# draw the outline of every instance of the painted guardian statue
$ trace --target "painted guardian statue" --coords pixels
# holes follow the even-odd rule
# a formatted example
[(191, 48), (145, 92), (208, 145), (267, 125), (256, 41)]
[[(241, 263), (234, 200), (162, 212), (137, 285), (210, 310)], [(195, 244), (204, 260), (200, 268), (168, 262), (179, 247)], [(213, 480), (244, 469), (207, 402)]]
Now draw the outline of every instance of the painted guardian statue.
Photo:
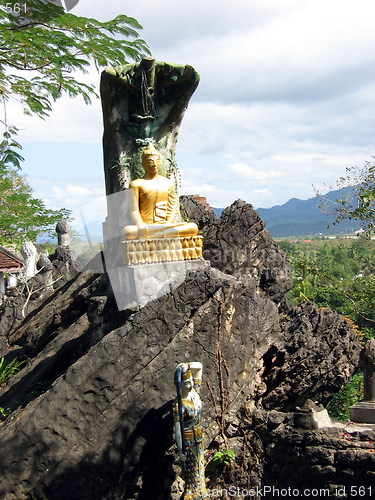
[(208, 497), (205, 483), (203, 446), (202, 437), (202, 428), (200, 422), (202, 403), (200, 397), (200, 393), (202, 378), (202, 364), (199, 362), (192, 362), (188, 363), (182, 363), (177, 366), (174, 377), (177, 393), (174, 404), (175, 437), (180, 460), (181, 460), (184, 473), (185, 486), (183, 500), (200, 500)]

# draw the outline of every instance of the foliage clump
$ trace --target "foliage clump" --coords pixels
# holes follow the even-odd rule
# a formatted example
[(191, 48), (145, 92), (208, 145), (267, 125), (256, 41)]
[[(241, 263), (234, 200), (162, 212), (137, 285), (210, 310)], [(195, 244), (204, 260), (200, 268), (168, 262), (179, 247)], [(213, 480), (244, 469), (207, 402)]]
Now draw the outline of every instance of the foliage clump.
[(8, 364), (3, 356), (0, 360), (0, 386), (5, 383), (14, 375), (20, 370), (24, 363), (24, 361), (18, 361), (17, 357), (14, 359), (9, 363)]
[(2, 98), (6, 101), (16, 97), (21, 103), (26, 114), (36, 114), (41, 117), (47, 117), (52, 108), (52, 102), (66, 92), (70, 97), (81, 95), (87, 104), (96, 93), (94, 85), (77, 80), (77, 73), (86, 73), (92, 62), (97, 68), (109, 65), (122, 65), (129, 59), (139, 59), (150, 52), (146, 43), (138, 37), (138, 30), (143, 29), (135, 19), (122, 14), (109, 21), (103, 22), (94, 19), (77, 16), (65, 12), (63, 8), (50, 1), (28, 0), (22, 14), (11, 10), (12, 2), (7, 2), (4, 9), (0, 9), (0, 77)]
[(293, 286), (289, 294), (289, 298), (293, 304), (306, 300), (314, 303), (319, 307), (323, 307), (336, 311), (352, 321), (358, 326), (359, 334), (364, 340), (375, 335), (375, 265), (374, 260), (375, 242), (367, 237), (363, 236), (355, 239), (315, 240), (305, 241), (301, 240), (289, 241), (283, 241), (279, 244), (284, 250), (292, 264)]
[[(3, 385), (14, 375), (23, 367), (24, 361), (20, 361), (16, 358), (9, 363), (8, 364), (3, 356), (0, 360), (0, 387)], [(0, 407), (0, 417), (5, 418), (13, 411), (11, 408), (6, 408)]]
[[(27, 182), (26, 178), (13, 168), (5, 165), (0, 161), (0, 245), (6, 245), (10, 243), (21, 245), (24, 240), (35, 241), (38, 236), (51, 229), (51, 226), (61, 219), (69, 217), (70, 211), (65, 209), (56, 210), (48, 209), (43, 201), (34, 197), (32, 189)], [(0, 145), (0, 160), (1, 158), (1, 143)]]
[[(286, 252), (292, 264), (293, 286), (289, 294), (289, 298), (293, 304), (307, 300), (315, 303), (318, 307), (331, 309), (341, 314), (363, 344), (370, 338), (375, 336), (375, 267), (374, 258), (375, 242), (368, 237), (362, 236), (355, 239), (333, 239), (283, 241), (279, 244)], [(358, 371), (348, 382), (332, 399), (328, 405), (327, 409), (332, 419), (346, 421), (350, 418), (350, 407), (363, 398), (363, 373)]]
[[(367, 234), (372, 234), (375, 230), (375, 159), (374, 155), (370, 161), (366, 161), (363, 167), (353, 166), (346, 167), (346, 175), (339, 178), (335, 186), (330, 184), (329, 189), (338, 189), (341, 195), (335, 200), (328, 199), (322, 194), (317, 192), (320, 202), (320, 209), (335, 218), (334, 225), (345, 219), (359, 221), (362, 226), (362, 230)], [(352, 190), (343, 192), (347, 186), (353, 186)]]
[(364, 385), (363, 372), (357, 372), (339, 392), (335, 395), (327, 406), (327, 410), (330, 416), (333, 420), (344, 421), (348, 421), (350, 418), (350, 407), (363, 398)]
[(217, 451), (214, 455), (212, 459), (213, 464), (217, 467), (222, 467), (226, 465), (229, 465), (235, 458), (235, 454), (234, 450), (226, 449), (222, 451)]
[(25, 239), (33, 240), (61, 218), (68, 218), (68, 210), (48, 210), (43, 201), (34, 197), (26, 179), (19, 172), (24, 159), (20, 153), (22, 146), (17, 140), (17, 127), (9, 123), (7, 115), (7, 103), (11, 100), (18, 102), (26, 115), (35, 115), (44, 119), (51, 113), (53, 103), (65, 93), (71, 97), (81, 96), (88, 105), (96, 94), (95, 85), (79, 80), (79, 74), (87, 73), (92, 64), (97, 67), (122, 65), (129, 60), (138, 60), (150, 53), (146, 43), (137, 35), (142, 26), (133, 18), (123, 15), (104, 22), (67, 13), (54, 1), (34, 0), (22, 3), (1, 1), (0, 18), (0, 94), (4, 116), (0, 120), (4, 127), (3, 137), (0, 143), (0, 244), (19, 244)]

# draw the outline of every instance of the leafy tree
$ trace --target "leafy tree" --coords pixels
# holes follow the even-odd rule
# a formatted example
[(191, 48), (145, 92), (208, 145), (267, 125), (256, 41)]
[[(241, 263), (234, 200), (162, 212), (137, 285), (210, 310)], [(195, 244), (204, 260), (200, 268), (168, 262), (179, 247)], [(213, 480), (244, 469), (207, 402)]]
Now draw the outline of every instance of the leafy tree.
[[(375, 232), (375, 158), (373, 156), (371, 161), (366, 161), (363, 167), (351, 166), (346, 168), (347, 175), (343, 176), (337, 181), (336, 186), (329, 186), (330, 190), (335, 189), (339, 189), (340, 193), (340, 197), (335, 200), (329, 200), (317, 191), (317, 195), (320, 199), (320, 207), (322, 211), (335, 218), (335, 224), (345, 219), (361, 221), (362, 229), (369, 234)], [(348, 186), (353, 186), (351, 190), (344, 189)]]
[(7, 167), (0, 163), (0, 244), (8, 244), (11, 242), (19, 245), (26, 239), (33, 241), (41, 234), (49, 229), (58, 219), (69, 217), (69, 211), (64, 209), (58, 210), (51, 210), (46, 208), (43, 201), (33, 197), (31, 188), (21, 174), (13, 168)]
[(144, 41), (138, 38), (138, 31), (141, 27), (135, 19), (121, 15), (112, 20), (105, 22), (65, 13), (63, 8), (48, 0), (29, 0), (23, 3), (4, 0), (0, 0), (0, 93), (3, 103), (4, 115), (1, 121), (4, 126), (3, 139), (0, 143), (0, 242), (19, 241), (25, 238), (33, 239), (60, 218), (67, 216), (67, 210), (56, 211), (48, 210), (42, 201), (32, 197), (31, 189), (26, 180), (17, 171), (24, 159), (20, 153), (21, 146), (16, 139), (18, 128), (9, 124), (6, 114), (6, 104), (11, 99), (18, 100), (25, 114), (46, 118), (52, 110), (52, 103), (66, 92), (70, 97), (81, 96), (88, 105), (96, 94), (94, 85), (77, 80), (78, 73), (86, 73), (92, 62), (98, 70), (100, 66), (110, 65), (114, 66), (126, 63), (128, 59), (138, 60), (150, 51)]
[[(65, 92), (72, 97), (80, 95), (90, 104), (92, 95), (96, 95), (94, 85), (77, 81), (77, 72), (85, 73), (92, 62), (98, 70), (100, 66), (125, 64), (128, 58), (137, 60), (150, 51), (145, 42), (139, 38), (136, 30), (142, 28), (136, 20), (125, 15), (121, 15), (112, 20), (105, 22), (65, 13), (64, 9), (49, 1), (27, 0), (25, 9), (20, 15), (16, 7), (19, 3), (0, 0), (0, 25), (0, 92), (5, 101), (15, 97), (22, 105), (25, 113), (46, 117), (52, 109), (51, 104)], [(9, 5), (13, 5), (13, 11), (9, 9)]]
[[(309, 300), (319, 306), (332, 309), (343, 315), (349, 324), (357, 334), (363, 343), (375, 335), (375, 266), (373, 257), (375, 243), (368, 237), (363, 236), (354, 240), (342, 240), (338, 245), (336, 240), (328, 242), (314, 241), (308, 244), (299, 242), (295, 243), (282, 242), (282, 246), (287, 253), (292, 264), (293, 274), (293, 288), (289, 293), (289, 297), (293, 303)], [(345, 421), (349, 419), (350, 407), (363, 397), (363, 372), (357, 372), (348, 382), (344, 388), (332, 398), (327, 408), (331, 418)]]

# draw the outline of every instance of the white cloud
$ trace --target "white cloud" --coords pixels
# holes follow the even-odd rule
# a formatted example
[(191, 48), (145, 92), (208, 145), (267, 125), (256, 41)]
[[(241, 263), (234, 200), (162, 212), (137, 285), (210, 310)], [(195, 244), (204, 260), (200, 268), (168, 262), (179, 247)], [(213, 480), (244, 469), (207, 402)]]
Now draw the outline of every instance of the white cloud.
[(97, 197), (102, 195), (102, 191), (101, 188), (89, 188), (85, 186), (77, 185), (68, 185), (63, 188), (59, 186), (53, 186), (51, 190), (54, 196), (58, 200), (63, 200), (69, 198), (77, 200), (77, 205), (80, 206), (82, 205), (82, 200), (86, 200), (94, 198), (96, 199)]
[[(229, 165), (229, 169), (230, 169), (232, 173), (237, 174), (241, 178), (245, 180), (249, 180), (256, 184), (262, 184), (276, 181), (286, 176), (285, 172), (275, 170), (263, 171), (242, 163), (234, 163)], [(258, 194), (263, 193), (268, 191), (266, 190), (258, 190), (257, 192)]]
[[(83, 143), (96, 143), (101, 142), (102, 136), (102, 114), (100, 100), (94, 97), (91, 105), (85, 105), (82, 99), (78, 97), (71, 100), (68, 96), (64, 95), (53, 104), (53, 109), (50, 116), (44, 120), (34, 117), (28, 117), (23, 114), (17, 103), (10, 103), (8, 106), (8, 116), (11, 117), (11, 123), (17, 126), (20, 130), (19, 137), (22, 142)], [(99, 82), (99, 75), (96, 75), (97, 82)]]
[(101, 186), (73, 184), (71, 180), (63, 181), (58, 185), (54, 185), (53, 181), (45, 179), (35, 178), (30, 180), (35, 190), (35, 196), (42, 199), (47, 207), (55, 210), (65, 208), (71, 210), (72, 226), (76, 229), (82, 228), (85, 223), (89, 223), (93, 221), (104, 222), (107, 213), (106, 202), (106, 197)]
[[(148, 41), (155, 57), (159, 60), (191, 64), (201, 73), (201, 81), (183, 120), (177, 150), (177, 156), (183, 179), (183, 192), (204, 194), (213, 206), (225, 206), (238, 197), (259, 206), (268, 206), (272, 203), (282, 203), (293, 197), (310, 197), (314, 195), (311, 185), (332, 181), (343, 174), (348, 164), (361, 164), (374, 153), (375, 145), (373, 103), (375, 95), (375, 32), (372, 25), (375, 12), (374, 0), (281, 0), (234, 0), (229, 3), (223, 0), (196, 0), (164, 1), (162, 9), (155, 0), (141, 0), (124, 5), (122, 0), (102, 1), (80, 0), (73, 14), (108, 19), (123, 12), (138, 19), (145, 29), (139, 34)], [(102, 134), (101, 106), (98, 100), (89, 108), (79, 100), (64, 97), (55, 103), (51, 117), (44, 122), (36, 119), (28, 121), (17, 114), (18, 125), (25, 128), (20, 135), (21, 142), (69, 144), (73, 143), (100, 144)], [(72, 208), (91, 202), (95, 213), (95, 199), (104, 193), (101, 154), (88, 160), (78, 148), (67, 165), (59, 158), (58, 168), (64, 181), (46, 184), (33, 184), (44, 197), (60, 207), (67, 203)], [(34, 183), (32, 166), (42, 162), (45, 152), (41, 146), (38, 155), (28, 163), (31, 178)], [(99, 75), (93, 71), (86, 77), (99, 84)], [(52, 176), (46, 168), (46, 176)]]

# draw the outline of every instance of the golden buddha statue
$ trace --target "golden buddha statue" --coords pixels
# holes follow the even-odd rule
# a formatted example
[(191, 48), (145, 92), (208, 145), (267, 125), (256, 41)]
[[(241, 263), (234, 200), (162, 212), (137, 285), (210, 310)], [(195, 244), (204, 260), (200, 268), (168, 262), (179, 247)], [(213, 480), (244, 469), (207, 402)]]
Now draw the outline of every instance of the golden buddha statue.
[(179, 215), (179, 201), (173, 184), (171, 180), (159, 174), (160, 166), (160, 154), (154, 146), (149, 144), (142, 154), (142, 165), (145, 173), (143, 177), (134, 180), (129, 184), (132, 192), (130, 213), (133, 224), (124, 227), (123, 232), (124, 241), (122, 243), (123, 260), (126, 265), (136, 265), (141, 264), (202, 259), (202, 236), (198, 235), (198, 226), (194, 223), (181, 222)]
[(176, 238), (196, 236), (198, 232), (198, 226), (194, 223), (188, 223), (179, 221), (179, 201), (173, 183), (167, 178), (159, 174), (160, 166), (160, 154), (154, 146), (149, 144), (142, 153), (142, 165), (145, 173), (143, 177), (132, 181), (129, 185), (133, 192), (131, 211), (131, 215), (134, 225), (128, 225), (123, 230), (124, 240), (137, 240), (167, 238)]

